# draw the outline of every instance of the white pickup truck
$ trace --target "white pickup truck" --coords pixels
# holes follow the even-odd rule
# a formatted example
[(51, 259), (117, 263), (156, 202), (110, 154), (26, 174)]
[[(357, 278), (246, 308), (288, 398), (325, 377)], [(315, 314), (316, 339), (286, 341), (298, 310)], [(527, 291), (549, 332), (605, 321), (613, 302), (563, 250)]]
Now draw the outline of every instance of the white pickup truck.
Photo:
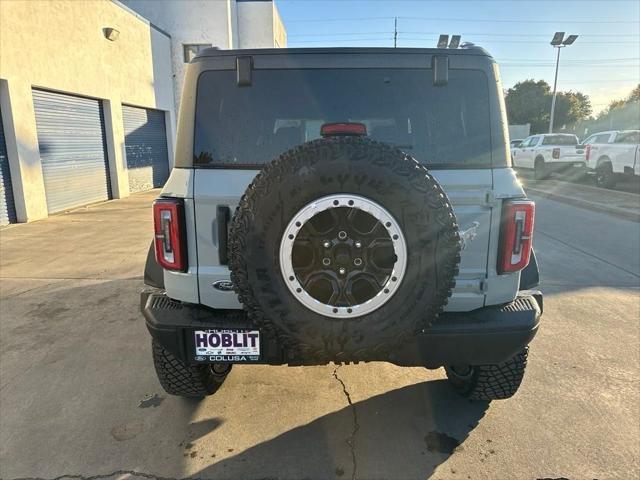
[(596, 133), (587, 138), (583, 143), (586, 150), (586, 162), (588, 170), (595, 173), (596, 182), (599, 186), (610, 188), (614, 186), (620, 174), (640, 176), (640, 130), (627, 130), (625, 131), (608, 131)]
[(518, 147), (512, 149), (513, 165), (517, 168), (523, 168), (534, 169), (535, 180), (545, 180), (553, 171), (564, 171), (572, 169), (585, 169), (585, 163), (584, 148), (579, 144), (577, 136), (570, 134), (539, 134), (527, 137)]

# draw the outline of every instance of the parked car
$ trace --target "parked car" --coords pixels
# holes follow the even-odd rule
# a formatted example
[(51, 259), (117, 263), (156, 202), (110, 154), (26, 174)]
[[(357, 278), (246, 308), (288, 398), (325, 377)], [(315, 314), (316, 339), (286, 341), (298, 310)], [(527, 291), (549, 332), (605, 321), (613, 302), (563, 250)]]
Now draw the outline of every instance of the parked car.
[(180, 111), (175, 167), (153, 208), (155, 235), (147, 261), (141, 308), (151, 335), (154, 364), (161, 385), (170, 394), (199, 397), (215, 393), (234, 364), (256, 363), (294, 366), (386, 361), (401, 366), (444, 367), (450, 383), (460, 394), (474, 399), (493, 400), (511, 397), (522, 383), (529, 345), (537, 331), (542, 310), (542, 294), (530, 289), (538, 284), (538, 268), (531, 248), (535, 209), (510, 167), (503, 127), (507, 122), (493, 58), (480, 47), (457, 49), (326, 49), (204, 50), (188, 66)]
[(577, 136), (570, 134), (540, 134), (527, 137), (520, 145), (512, 150), (512, 155), (514, 167), (532, 169), (536, 180), (547, 179), (552, 172), (564, 172), (575, 169), (585, 169), (585, 161), (584, 148), (579, 144)]
[(625, 131), (606, 131), (593, 134), (584, 141), (587, 169), (595, 174), (596, 185), (609, 188), (614, 186), (620, 175), (640, 175), (640, 130), (627, 130)]

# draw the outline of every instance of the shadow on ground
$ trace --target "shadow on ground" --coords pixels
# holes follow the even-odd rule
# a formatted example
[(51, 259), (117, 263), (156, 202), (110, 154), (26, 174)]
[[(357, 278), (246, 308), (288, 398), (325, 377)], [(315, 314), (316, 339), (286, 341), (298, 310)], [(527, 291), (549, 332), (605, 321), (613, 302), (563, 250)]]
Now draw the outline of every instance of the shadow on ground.
[(296, 428), (205, 468), (192, 475), (199, 478), (241, 478), (245, 479), (282, 478), (350, 478), (409, 479), (428, 478), (437, 467), (457, 452), (464, 450), (464, 441), (486, 412), (489, 404), (468, 401), (457, 396), (444, 379), (407, 386), (355, 403), (303, 426)]

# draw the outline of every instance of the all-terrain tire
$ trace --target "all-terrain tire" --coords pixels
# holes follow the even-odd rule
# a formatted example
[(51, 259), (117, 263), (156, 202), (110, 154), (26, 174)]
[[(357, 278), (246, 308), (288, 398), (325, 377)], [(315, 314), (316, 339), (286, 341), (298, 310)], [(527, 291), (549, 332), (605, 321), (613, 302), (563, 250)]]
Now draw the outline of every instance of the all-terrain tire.
[(152, 355), (157, 376), (163, 389), (169, 394), (192, 398), (201, 398), (215, 393), (221, 386), (231, 368), (231, 364), (224, 372), (217, 373), (212, 365), (192, 366), (184, 364), (174, 355), (152, 339)]
[(448, 379), (458, 393), (471, 399), (487, 401), (505, 399), (512, 397), (518, 389), (522, 381), (527, 363), (528, 347), (525, 348), (503, 364), (470, 366), (464, 374), (459, 373), (452, 366), (445, 367)]
[[(288, 364), (314, 364), (334, 361), (383, 360), (409, 336), (428, 327), (438, 316), (451, 294), (460, 261), (460, 237), (452, 207), (444, 191), (423, 165), (400, 150), (367, 138), (335, 137), (312, 141), (292, 149), (266, 165), (247, 189), (238, 206), (230, 229), (229, 262), (233, 284), (250, 319), (263, 331), (276, 337), (288, 353)], [(318, 199), (333, 194), (354, 194), (370, 199), (385, 207), (399, 224), (407, 243), (407, 267), (404, 278), (393, 296), (376, 310), (356, 318), (338, 318), (322, 315), (307, 308), (290, 292), (280, 270), (279, 247), (287, 225), (300, 209)]]

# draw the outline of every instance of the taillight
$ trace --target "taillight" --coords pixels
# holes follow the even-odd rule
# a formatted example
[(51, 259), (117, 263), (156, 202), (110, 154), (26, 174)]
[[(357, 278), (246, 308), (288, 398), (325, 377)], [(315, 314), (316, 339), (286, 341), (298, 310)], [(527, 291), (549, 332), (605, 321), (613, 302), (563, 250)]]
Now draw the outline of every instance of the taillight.
[(535, 206), (534, 202), (526, 200), (520, 200), (516, 201), (504, 201), (500, 234), (500, 250), (497, 268), (499, 274), (516, 272), (525, 268), (529, 263), (531, 251), (533, 230), (534, 226)]
[(559, 159), (560, 157), (560, 148), (554, 148), (552, 151), (552, 158), (555, 159)]
[(586, 157), (585, 157), (587, 162), (589, 161), (591, 150), (591, 145), (587, 145), (586, 148)]
[(321, 126), (321, 137), (334, 136), (367, 136), (367, 130), (365, 124), (352, 122), (350, 123), (326, 123)]
[(176, 199), (158, 199), (153, 203), (153, 208), (155, 239), (155, 249), (156, 259), (159, 265), (168, 270), (181, 271), (186, 271), (186, 244), (184, 236), (184, 209), (182, 200)]

